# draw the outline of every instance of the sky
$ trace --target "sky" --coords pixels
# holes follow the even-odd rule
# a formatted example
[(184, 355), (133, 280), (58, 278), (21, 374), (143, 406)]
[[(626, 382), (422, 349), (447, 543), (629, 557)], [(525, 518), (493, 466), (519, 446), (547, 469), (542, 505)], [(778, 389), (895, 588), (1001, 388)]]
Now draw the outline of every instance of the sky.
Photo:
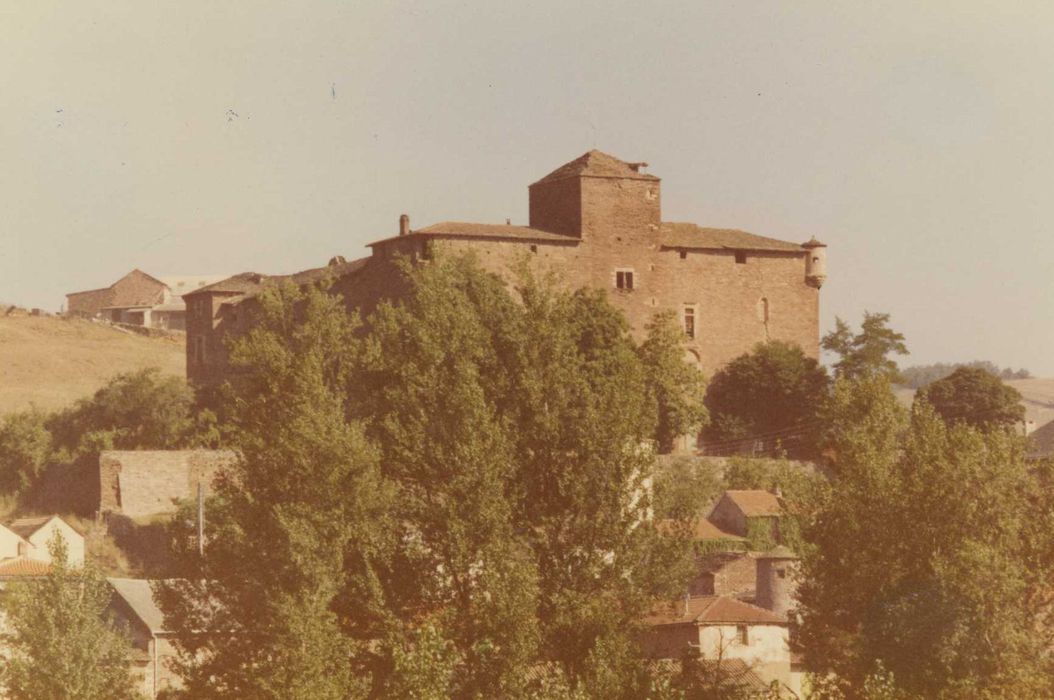
[(1054, 41), (1054, 4), (1047, 2), (652, 2), (437, 2), (244, 1), (34, 0), (0, 7), (0, 301), (58, 311), (67, 292), (104, 287), (136, 266), (154, 275), (284, 273), (368, 254), (365, 243), (397, 233), (399, 214), (408, 213), (414, 228), (445, 220), (527, 223), (527, 185), (593, 147), (629, 161), (646, 161), (663, 182), (663, 219), (734, 228), (796, 242), (815, 236), (829, 245), (829, 278), (821, 293), (822, 332), (839, 316), (856, 324), (865, 310), (889, 313), (913, 353), (902, 364), (984, 359), (1054, 377)]

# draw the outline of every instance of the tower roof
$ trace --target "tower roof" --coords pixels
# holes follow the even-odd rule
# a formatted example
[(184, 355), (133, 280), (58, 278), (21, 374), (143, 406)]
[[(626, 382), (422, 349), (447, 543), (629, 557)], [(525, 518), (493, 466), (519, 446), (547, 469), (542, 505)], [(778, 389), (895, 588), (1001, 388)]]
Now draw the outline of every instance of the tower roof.
[(647, 163), (632, 163), (626, 162), (595, 149), (561, 166), (533, 184), (537, 184), (556, 181), (576, 177), (589, 177), (644, 180), (658, 181), (660, 177), (640, 172), (640, 168), (645, 167)]

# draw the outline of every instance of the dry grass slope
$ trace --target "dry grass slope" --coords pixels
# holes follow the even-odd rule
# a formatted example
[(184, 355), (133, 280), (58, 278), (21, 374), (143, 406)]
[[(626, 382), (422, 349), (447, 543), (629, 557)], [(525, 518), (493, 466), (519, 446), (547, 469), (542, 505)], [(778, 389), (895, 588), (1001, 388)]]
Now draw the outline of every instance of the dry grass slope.
[(185, 376), (184, 340), (167, 338), (148, 338), (82, 320), (53, 317), (0, 317), (0, 415), (35, 405), (44, 409), (60, 408), (99, 389), (115, 374), (155, 366), (168, 375)]

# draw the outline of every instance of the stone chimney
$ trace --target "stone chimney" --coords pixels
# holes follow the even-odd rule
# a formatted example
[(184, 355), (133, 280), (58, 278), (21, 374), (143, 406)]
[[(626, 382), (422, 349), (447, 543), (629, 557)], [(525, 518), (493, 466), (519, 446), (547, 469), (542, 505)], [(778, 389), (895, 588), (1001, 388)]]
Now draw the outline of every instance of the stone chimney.
[(410, 232), (409, 216), (406, 214), (402, 214), (399, 219), (399, 235), (402, 236), (408, 235)]

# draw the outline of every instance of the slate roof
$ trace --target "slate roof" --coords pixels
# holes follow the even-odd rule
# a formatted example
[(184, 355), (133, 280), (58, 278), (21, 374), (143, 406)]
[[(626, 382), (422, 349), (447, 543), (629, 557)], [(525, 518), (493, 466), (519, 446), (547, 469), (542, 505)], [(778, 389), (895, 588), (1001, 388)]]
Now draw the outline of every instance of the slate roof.
[(639, 172), (639, 168), (648, 165), (644, 163), (629, 163), (595, 149), (561, 166), (533, 184), (552, 182), (574, 177), (592, 177), (645, 180), (658, 181), (660, 178), (650, 174)]
[(5, 559), (0, 562), (0, 579), (30, 577), (39, 577), (47, 575), (51, 568), (50, 563), (28, 558), (23, 556)]
[(645, 621), (652, 626), (678, 624), (714, 625), (731, 624), (782, 625), (788, 624), (785, 618), (771, 611), (725, 596), (701, 596), (677, 601), (665, 602), (655, 607)]
[(723, 495), (733, 502), (746, 517), (780, 515), (782, 511), (778, 498), (773, 493), (762, 490), (726, 490)]
[(154, 600), (153, 589), (149, 580), (139, 579), (107, 578), (108, 581), (116, 593), (127, 605), (135, 615), (152, 634), (165, 632), (164, 625), (164, 616)]
[(421, 229), (416, 229), (404, 236), (394, 236), (370, 243), (370, 247), (399, 239), (417, 235), (449, 236), (467, 238), (489, 238), (547, 242), (557, 242), (574, 244), (578, 242), (578, 238), (527, 227), (508, 224), (487, 224), (464, 222), (448, 222), (437, 223)]
[(682, 223), (662, 222), (660, 230), (662, 246), (666, 248), (744, 250), (804, 253), (805, 249), (799, 244), (762, 236), (737, 229), (709, 228), (690, 223)]

